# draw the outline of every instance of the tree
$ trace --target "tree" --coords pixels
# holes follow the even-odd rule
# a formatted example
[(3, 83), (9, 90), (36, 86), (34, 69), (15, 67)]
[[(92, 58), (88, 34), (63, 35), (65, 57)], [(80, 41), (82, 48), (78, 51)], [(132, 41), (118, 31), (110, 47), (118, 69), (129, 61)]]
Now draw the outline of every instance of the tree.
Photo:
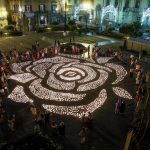
[(142, 36), (142, 34), (141, 30), (142, 26), (141, 26), (140, 22), (135, 22), (129, 25), (125, 25), (123, 26), (119, 29), (120, 33), (129, 34), (129, 35), (134, 37), (141, 36)]
[(82, 11), (80, 14), (85, 21), (86, 25), (86, 29), (87, 29), (87, 25), (89, 18), (89, 13), (86, 11)]

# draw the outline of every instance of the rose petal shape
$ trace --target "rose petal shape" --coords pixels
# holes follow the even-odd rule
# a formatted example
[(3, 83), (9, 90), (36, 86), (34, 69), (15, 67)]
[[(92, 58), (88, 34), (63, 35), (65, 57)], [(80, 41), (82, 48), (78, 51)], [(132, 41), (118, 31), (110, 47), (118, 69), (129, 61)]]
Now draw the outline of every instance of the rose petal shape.
[(31, 71), (30, 69), (35, 65), (30, 65), (26, 67), (26, 71), (28, 72), (32, 72)]
[(23, 67), (28, 65), (32, 62), (31, 61), (27, 61), (25, 62), (17, 63), (13, 63), (12, 66), (12, 71), (16, 73), (24, 73), (24, 71), (22, 69)]
[(25, 94), (24, 89), (22, 86), (17, 86), (8, 97), (9, 98), (16, 102), (27, 103), (27, 102), (31, 102), (32, 104), (33, 100), (31, 99)]
[(62, 67), (70, 67), (75, 64), (78, 64), (80, 62), (71, 62), (67, 64)]
[(114, 58), (112, 57), (101, 57), (97, 59), (97, 62), (100, 64), (106, 63), (110, 60)]
[(77, 55), (69, 54), (58, 53), (59, 56), (67, 57), (71, 58), (80, 59), (81, 57), (81, 55)]
[(108, 77), (108, 73), (107, 72), (102, 70), (98, 70), (100, 74), (98, 79), (92, 82), (87, 83), (79, 86), (77, 90), (78, 91), (85, 91), (95, 89), (100, 86), (104, 84), (106, 81)]
[(37, 64), (32, 70), (38, 75), (42, 78), (44, 78), (45, 74), (46, 76), (46, 71), (45, 70), (49, 68), (49, 67), (53, 65), (50, 63), (43, 63), (41, 64)]
[(133, 99), (133, 97), (128, 93), (130, 92), (128, 92), (122, 88), (118, 87), (113, 87), (113, 90), (116, 95), (123, 98), (129, 99)]
[(30, 85), (29, 88), (32, 93), (36, 96), (41, 99), (49, 100), (60, 101), (79, 101), (83, 99), (86, 95), (87, 94), (76, 94), (68, 93), (56, 92), (45, 88), (41, 85), (41, 81), (43, 80), (39, 79), (36, 79), (38, 80), (34, 80)]
[(75, 88), (75, 82), (64, 82), (56, 79), (54, 74), (52, 73), (51, 72), (47, 80), (47, 84), (51, 87), (55, 89), (62, 90), (71, 90)]
[(57, 56), (52, 58), (47, 58), (41, 59), (37, 61), (36, 61), (32, 64), (36, 65), (40, 63), (45, 63), (49, 62), (54, 63), (63, 63), (75, 61), (80, 61), (76, 59), (61, 57), (62, 56)]
[(65, 72), (69, 71), (73, 71), (74, 72), (75, 71), (79, 73), (83, 76), (85, 76), (85, 72), (80, 69), (73, 67), (69, 67), (67, 68), (61, 68), (57, 73), (57, 75), (60, 75), (64, 73)]
[(30, 73), (25, 73), (21, 74), (11, 75), (10, 78), (11, 79), (15, 80), (21, 83), (26, 83), (36, 78), (37, 78), (37, 77)]
[[(74, 67), (70, 67), (66, 68), (67, 67), (63, 68), (65, 67), (61, 68), (62, 69), (58, 70), (58, 72), (56, 73), (59, 77), (60, 78), (66, 81), (73, 81), (78, 80), (85, 76), (85, 72), (78, 68)], [(70, 76), (71, 75), (73, 76)]]
[(84, 79), (78, 81), (78, 83), (85, 83), (93, 80), (94, 78), (95, 80), (96, 75), (96, 71), (95, 73), (94, 69), (91, 68), (91, 67), (83, 65), (73, 65), (73, 66), (84, 70), (87, 74), (88, 75), (84, 77), (86, 78), (82, 78)]
[(105, 65), (115, 70), (116, 71), (117, 79), (111, 84), (116, 84), (123, 80), (127, 74), (127, 72), (124, 68), (123, 66), (111, 63), (109, 63)]
[(54, 73), (55, 73), (58, 68), (64, 65), (65, 64), (56, 64), (52, 66), (49, 70), (49, 72)]
[(107, 98), (107, 93), (105, 89), (104, 89), (102, 90), (101, 90), (98, 97), (92, 102), (86, 105), (76, 106), (61, 106), (51, 105), (47, 105), (43, 104), (42, 106), (48, 111), (58, 114), (63, 115), (69, 115), (74, 116), (80, 118), (84, 115), (82, 114), (88, 115), (88, 112), (92, 112), (91, 113), (93, 112), (100, 107), (101, 107)]
[(107, 67), (101, 66), (97, 64), (89, 63), (82, 63), (85, 65), (90, 66), (96, 68), (101, 69), (111, 72), (113, 71)]

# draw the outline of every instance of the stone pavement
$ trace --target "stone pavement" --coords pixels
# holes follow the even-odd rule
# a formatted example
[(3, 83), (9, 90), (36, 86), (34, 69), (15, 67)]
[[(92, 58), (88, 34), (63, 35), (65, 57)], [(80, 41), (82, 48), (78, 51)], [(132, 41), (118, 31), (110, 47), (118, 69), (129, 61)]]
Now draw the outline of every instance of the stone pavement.
[[(78, 134), (81, 128), (81, 120), (70, 116), (66, 116), (54, 115), (57, 122), (64, 121), (66, 125), (66, 136), (64, 140), (63, 139), (63, 143), (65, 146), (65, 150), (90, 150), (91, 147), (94, 146), (96, 150), (102, 149), (103, 150), (122, 150), (125, 142), (127, 132), (130, 128), (131, 123), (133, 118), (133, 109), (127, 107), (127, 109), (125, 115), (115, 115), (114, 112), (115, 104), (117, 100), (117, 98), (112, 92), (108, 93), (108, 98), (102, 107), (94, 112), (93, 115), (93, 128), (89, 129), (88, 132), (88, 140), (86, 144), (84, 145), (80, 145), (79, 137)], [(15, 133), (10, 136), (8, 134), (4, 139), (13, 142), (33, 132), (33, 119), (29, 110), (28, 106), (25, 104), (18, 104), (7, 99), (8, 100), (4, 100), (4, 104), (6, 112), (10, 114), (12, 114), (10, 113), (16, 114), (17, 120), (16, 125), (17, 129)], [(127, 76), (124, 81), (118, 86), (121, 86), (129, 91), (134, 95), (134, 80), (129, 78), (128, 76)], [(127, 105), (132, 103), (132, 101), (128, 100), (126, 101)], [(120, 62), (115, 61), (119, 64)], [(130, 68), (126, 68), (127, 70)], [(106, 88), (110, 88), (112, 87), (108, 87)]]

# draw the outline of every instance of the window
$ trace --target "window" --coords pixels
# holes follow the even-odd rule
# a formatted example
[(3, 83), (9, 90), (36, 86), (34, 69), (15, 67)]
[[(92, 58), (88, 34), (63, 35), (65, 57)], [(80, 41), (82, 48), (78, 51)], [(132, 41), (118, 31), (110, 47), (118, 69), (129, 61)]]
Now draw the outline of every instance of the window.
[(45, 16), (41, 16), (40, 19), (40, 24), (43, 25), (47, 24), (47, 18)]
[(106, 5), (107, 7), (110, 3), (110, 0), (106, 0)]
[(123, 10), (124, 9), (125, 12), (129, 7), (130, 0), (126, 0), (125, 3)]
[(40, 4), (39, 6), (39, 10), (40, 12), (44, 12), (45, 10), (45, 5), (44, 4)]
[(14, 5), (14, 11), (17, 12), (19, 11), (19, 5), (15, 4)]
[(140, 6), (140, 0), (136, 0), (135, 7), (135, 8), (139, 8)]
[(52, 11), (53, 13), (57, 13), (57, 10), (56, 12), (57, 8), (57, 4), (55, 3), (53, 3), (52, 6)]
[(150, 7), (150, 0), (148, 2), (148, 7)]
[(74, 0), (74, 3), (77, 4), (77, 0)]
[(25, 5), (25, 11), (27, 12), (31, 12), (32, 10), (32, 5)]
[(119, 6), (118, 5), (118, 0), (115, 0), (115, 7)]
[(141, 17), (137, 17), (137, 21), (140, 21), (141, 19)]

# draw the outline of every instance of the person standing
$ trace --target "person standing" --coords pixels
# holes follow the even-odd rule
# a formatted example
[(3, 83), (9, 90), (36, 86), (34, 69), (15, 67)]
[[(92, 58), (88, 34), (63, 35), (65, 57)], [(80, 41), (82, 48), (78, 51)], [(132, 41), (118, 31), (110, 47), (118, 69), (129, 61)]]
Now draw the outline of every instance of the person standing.
[(119, 114), (120, 104), (121, 106), (121, 100), (119, 98), (115, 105), (115, 114)]
[(39, 43), (40, 42), (36, 41), (36, 45), (39, 49)]
[(119, 108), (121, 114), (124, 114), (125, 113), (126, 105), (125, 101), (122, 101), (120, 106), (120, 110)]
[(134, 69), (132, 68), (130, 68), (130, 78), (134, 77), (133, 76)]
[(90, 44), (87, 49), (88, 49), (88, 58), (90, 58)]
[(80, 130), (79, 134), (80, 138), (80, 144), (85, 144), (86, 140), (86, 128), (84, 127)]
[(60, 122), (58, 129), (59, 133), (61, 136), (65, 136), (65, 131), (66, 127), (64, 123), (65, 122)]

